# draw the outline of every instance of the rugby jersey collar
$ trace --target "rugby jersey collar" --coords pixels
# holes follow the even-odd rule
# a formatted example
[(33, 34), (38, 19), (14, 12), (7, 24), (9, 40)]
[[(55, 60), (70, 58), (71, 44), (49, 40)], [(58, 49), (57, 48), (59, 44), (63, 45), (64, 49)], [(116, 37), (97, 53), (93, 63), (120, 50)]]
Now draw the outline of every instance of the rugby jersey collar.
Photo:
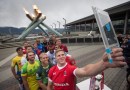
[(60, 66), (59, 67), (57, 63), (57, 66), (59, 70), (60, 70), (64, 68), (67, 64), (67, 62), (65, 65), (61, 67)]

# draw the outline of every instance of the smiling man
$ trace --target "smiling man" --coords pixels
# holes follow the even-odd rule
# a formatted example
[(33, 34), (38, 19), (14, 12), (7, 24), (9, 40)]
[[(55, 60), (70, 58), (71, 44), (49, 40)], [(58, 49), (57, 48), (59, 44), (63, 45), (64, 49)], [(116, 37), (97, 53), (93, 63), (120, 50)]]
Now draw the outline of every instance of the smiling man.
[(35, 60), (35, 56), (34, 52), (28, 52), (26, 56), (27, 60), (27, 61), (23, 66), (21, 70), (21, 75), (23, 80), (23, 84), (24, 84), (26, 90), (38, 90), (39, 86), (36, 79), (36, 73), (40, 65), (40, 61), (39, 60)]
[(41, 53), (39, 57), (40, 57), (41, 64), (36, 74), (36, 78), (41, 89), (43, 90), (47, 90), (48, 79), (48, 75), (49, 69), (53, 66), (50, 62), (49, 64), (49, 59), (46, 53)]
[[(20, 85), (19, 84), (20, 90), (22, 90), (24, 88), (22, 79), (21, 75), (21, 71), (22, 65), (21, 64), (21, 60), (23, 56), (23, 51), (22, 47), (18, 47), (16, 50), (17, 54), (17, 56), (15, 56), (12, 60), (11, 66), (11, 70), (14, 76), (18, 81)], [(18, 68), (15, 68), (16, 67)]]
[(61, 50), (57, 50), (55, 54), (56, 56), (57, 65), (54, 66), (50, 69), (49, 74), (49, 78), (47, 90), (76, 90), (76, 86), (75, 79), (77, 77), (82, 77), (93, 76), (99, 73), (108, 68), (112, 68), (119, 67), (126, 65), (125, 61), (124, 63), (123, 60), (124, 62), (124, 57), (121, 55), (123, 55), (122, 50), (121, 48), (115, 48), (111, 51), (114, 53), (111, 54), (113, 59), (113, 63), (111, 64), (107, 61), (109, 61), (107, 56), (108, 55), (104, 54), (100, 61), (94, 64), (90, 64), (80, 68), (78, 68), (75, 66), (74, 66), (67, 64), (66, 60), (65, 59), (65, 55), (64, 51), (60, 49)]

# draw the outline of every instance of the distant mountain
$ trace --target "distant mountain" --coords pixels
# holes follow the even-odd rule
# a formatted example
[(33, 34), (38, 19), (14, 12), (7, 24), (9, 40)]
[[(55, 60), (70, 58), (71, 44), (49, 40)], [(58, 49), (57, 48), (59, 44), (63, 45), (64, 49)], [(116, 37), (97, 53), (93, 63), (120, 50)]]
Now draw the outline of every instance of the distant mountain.
[[(18, 28), (14, 27), (0, 27), (0, 34), (3, 35), (12, 35), (10, 34), (16, 35), (20, 35), (25, 29), (25, 27)], [(42, 32), (40, 29), (35, 29), (31, 31), (30, 34), (38, 34)]]

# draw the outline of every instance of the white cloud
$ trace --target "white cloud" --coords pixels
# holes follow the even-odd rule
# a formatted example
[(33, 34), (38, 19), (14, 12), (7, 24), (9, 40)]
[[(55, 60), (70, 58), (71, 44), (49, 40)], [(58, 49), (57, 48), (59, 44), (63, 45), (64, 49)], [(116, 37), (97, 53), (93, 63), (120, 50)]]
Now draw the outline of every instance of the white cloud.
[(53, 25), (53, 23), (56, 23), (58, 27), (58, 25), (57, 21), (60, 21), (63, 26), (64, 22), (63, 18), (65, 18), (67, 21), (67, 23), (71, 22), (78, 19), (85, 17), (91, 14), (92, 14), (91, 6), (95, 6), (102, 9), (106, 9), (106, 8), (114, 6), (120, 4), (124, 2), (128, 1), (130, 0), (0, 0), (0, 26), (6, 26), (23, 27), (27, 27), (30, 22), (29, 19), (27, 19), (22, 9), (23, 6), (28, 10), (31, 12), (33, 12), (32, 7), (33, 4), (36, 4), (42, 12), (44, 14), (48, 17), (47, 18), (45, 21), (46, 24), (50, 26), (51, 25)]

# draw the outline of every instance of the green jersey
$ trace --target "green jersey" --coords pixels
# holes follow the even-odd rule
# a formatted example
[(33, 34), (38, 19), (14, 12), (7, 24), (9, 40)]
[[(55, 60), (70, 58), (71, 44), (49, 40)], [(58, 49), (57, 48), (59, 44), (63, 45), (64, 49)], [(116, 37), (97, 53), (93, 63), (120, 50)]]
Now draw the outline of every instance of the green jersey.
[(36, 79), (38, 80), (42, 80), (42, 83), (46, 85), (48, 84), (48, 75), (49, 69), (54, 65), (50, 64), (46, 67), (43, 67), (41, 64), (36, 74)]

